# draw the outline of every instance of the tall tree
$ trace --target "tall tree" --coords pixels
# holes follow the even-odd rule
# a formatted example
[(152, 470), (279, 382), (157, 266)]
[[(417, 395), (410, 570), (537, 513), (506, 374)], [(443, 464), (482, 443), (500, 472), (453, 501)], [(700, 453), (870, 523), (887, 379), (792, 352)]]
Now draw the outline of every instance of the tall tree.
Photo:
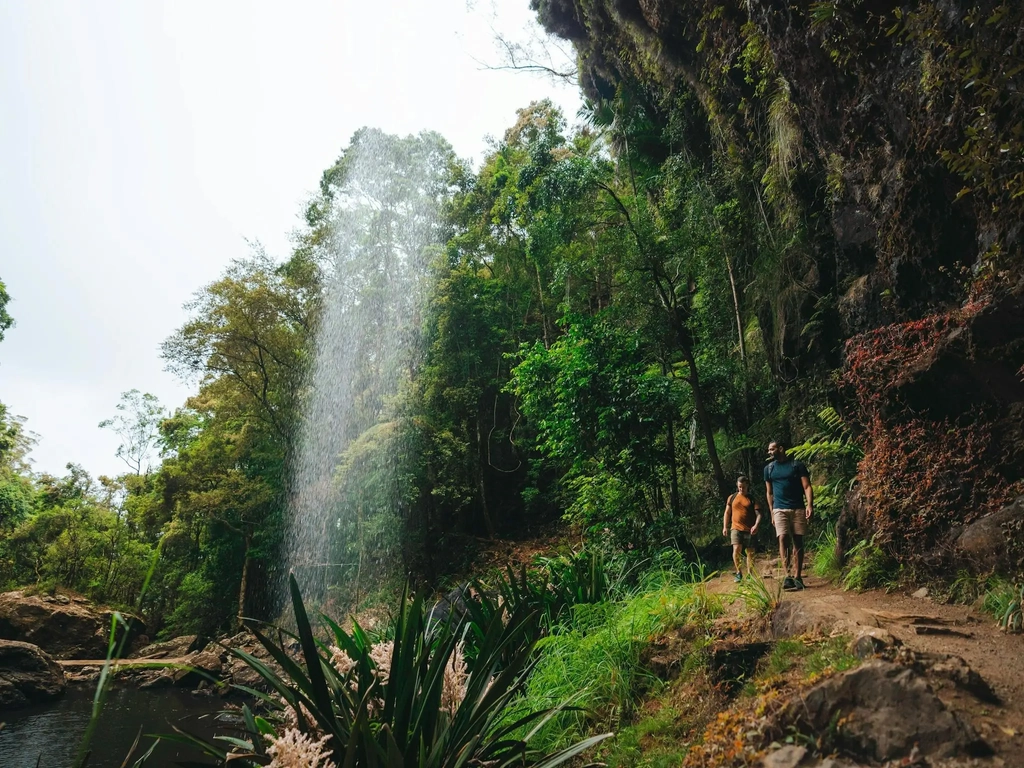
[(120, 401), (116, 407), (118, 414), (112, 418), (101, 421), (98, 426), (115, 432), (123, 440), (115, 453), (135, 475), (148, 474), (151, 468), (150, 462), (159, 441), (159, 426), (166, 416), (166, 412), (155, 395), (148, 393), (141, 393), (138, 388), (122, 393)]

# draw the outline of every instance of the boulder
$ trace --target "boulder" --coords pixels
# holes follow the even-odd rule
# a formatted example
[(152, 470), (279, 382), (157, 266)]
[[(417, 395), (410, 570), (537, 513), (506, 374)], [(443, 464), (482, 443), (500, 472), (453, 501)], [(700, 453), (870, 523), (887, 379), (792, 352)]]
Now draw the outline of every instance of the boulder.
[[(0, 594), (0, 639), (30, 643), (38, 646), (57, 659), (102, 659), (107, 655), (109, 630), (111, 626), (113, 611), (96, 606), (84, 598), (61, 595), (33, 595), (20, 590)], [(122, 614), (129, 626), (128, 645), (134, 636), (145, 631), (141, 620), (129, 614)]]
[(79, 684), (92, 685), (97, 681), (102, 671), (102, 666), (86, 666), (82, 667), (68, 667), (64, 669), (65, 677), (69, 684)]
[(849, 648), (850, 652), (858, 658), (862, 660), (882, 654), (897, 646), (902, 645), (900, 641), (885, 629), (873, 627), (863, 628), (851, 642)]
[(64, 693), (67, 684), (63, 670), (48, 654), (33, 644), (15, 641), (0, 640), (0, 710), (12, 709), (57, 698)]
[(923, 757), (944, 757), (985, 754), (988, 750), (971, 726), (946, 708), (921, 674), (914, 669), (882, 661), (874, 661), (823, 681), (788, 703), (782, 710), (775, 724), (780, 734), (792, 728), (816, 738), (824, 736), (833, 748), (854, 758), (880, 762), (901, 759), (910, 755), (916, 746)]
[(777, 639), (817, 633), (826, 634), (856, 634), (865, 627), (874, 627), (878, 625), (877, 618), (868, 612), (851, 604), (841, 593), (822, 597), (813, 601), (807, 600), (793, 600), (784, 598), (772, 615), (770, 628), (772, 636)]
[[(1008, 505), (971, 523), (963, 529), (956, 540), (956, 547), (965, 563), (969, 564), (980, 573), (995, 570), (1013, 576), (1023, 565), (1018, 561), (1024, 530), (1024, 495)], [(1011, 548), (1010, 543), (1018, 545)]]
[(253, 668), (242, 660), (232, 655), (228, 661), (227, 670), (232, 684), (260, 690), (266, 687), (266, 682), (263, 677), (256, 672)]
[[(284, 674), (282, 669), (253, 634), (246, 630), (221, 641), (221, 646), (227, 649), (235, 649), (243, 651), (254, 657), (264, 664), (278, 675)], [(226, 658), (224, 679), (231, 684), (261, 690), (267, 690), (267, 683), (262, 676), (244, 661), (233, 653), (229, 653)]]
[(175, 682), (175, 670), (169, 669), (150, 671), (140, 676), (138, 686), (142, 689), (154, 689), (173, 686)]
[(130, 655), (134, 659), (151, 659), (176, 658), (185, 656), (192, 650), (197, 639), (197, 635), (184, 635), (166, 641), (144, 645)]
[(173, 675), (174, 685), (193, 688), (200, 685), (203, 681), (218, 680), (223, 668), (223, 664), (219, 647), (210, 644), (206, 649), (190, 656), (182, 663), (182, 667), (175, 669)]

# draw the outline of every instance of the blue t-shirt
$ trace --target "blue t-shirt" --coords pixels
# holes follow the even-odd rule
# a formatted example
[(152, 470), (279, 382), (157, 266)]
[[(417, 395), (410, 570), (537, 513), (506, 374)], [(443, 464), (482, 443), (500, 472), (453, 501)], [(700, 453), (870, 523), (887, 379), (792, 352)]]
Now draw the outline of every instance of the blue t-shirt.
[(801, 478), (810, 476), (805, 465), (800, 461), (788, 458), (785, 462), (771, 461), (764, 469), (764, 480), (771, 483), (773, 498), (773, 509), (803, 509), (805, 505), (804, 491)]

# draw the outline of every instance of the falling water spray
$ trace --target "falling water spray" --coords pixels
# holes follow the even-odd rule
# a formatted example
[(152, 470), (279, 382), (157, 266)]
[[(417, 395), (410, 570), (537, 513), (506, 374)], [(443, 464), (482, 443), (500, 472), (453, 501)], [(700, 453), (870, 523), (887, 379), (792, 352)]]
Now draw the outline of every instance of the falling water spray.
[(441, 243), (439, 207), (446, 188), (452, 150), (439, 135), (427, 133), (400, 139), (373, 129), (361, 129), (334, 168), (325, 175), (325, 203), (330, 206), (330, 236), (320, 255), (326, 273), (322, 311), (304, 405), (304, 416), (293, 468), (284, 573), (294, 573), (305, 598), (318, 605), (357, 599), (383, 574), (394, 570), (403, 508), (410, 489), (402, 482), (409, 456), (402, 395), (413, 377), (421, 348), (421, 325), (430, 285), (430, 267)]

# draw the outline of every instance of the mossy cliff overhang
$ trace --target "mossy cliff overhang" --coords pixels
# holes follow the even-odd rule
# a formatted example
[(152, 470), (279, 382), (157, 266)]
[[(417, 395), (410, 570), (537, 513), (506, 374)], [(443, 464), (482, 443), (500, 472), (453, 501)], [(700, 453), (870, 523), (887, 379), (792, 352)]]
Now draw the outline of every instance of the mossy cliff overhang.
[[(1024, 181), (1024, 110), (1018, 96), (1020, 72), (1007, 63), (1021, 53), (1020, 29), (1024, 11), (1015, 4), (991, 1), (899, 3), (860, 0), (825, 2), (670, 0), (532, 0), (544, 28), (572, 42), (580, 55), (582, 87), (591, 98), (609, 98), (620, 85), (642, 89), (651, 101), (666, 106), (685, 91), (707, 123), (706, 142), (695, 141), (689, 150), (760, 182), (772, 155), (771, 108), (783, 92), (799, 137), (792, 190), (817, 246), (822, 282), (815, 290), (842, 296), (857, 278), (872, 274), (864, 308), (852, 312), (851, 334), (962, 302), (965, 270), (977, 272), (993, 260), (1019, 267)], [(993, 69), (982, 73), (986, 93), (976, 94), (968, 77), (978, 67)], [(989, 101), (1000, 107), (994, 117), (981, 115)]]

